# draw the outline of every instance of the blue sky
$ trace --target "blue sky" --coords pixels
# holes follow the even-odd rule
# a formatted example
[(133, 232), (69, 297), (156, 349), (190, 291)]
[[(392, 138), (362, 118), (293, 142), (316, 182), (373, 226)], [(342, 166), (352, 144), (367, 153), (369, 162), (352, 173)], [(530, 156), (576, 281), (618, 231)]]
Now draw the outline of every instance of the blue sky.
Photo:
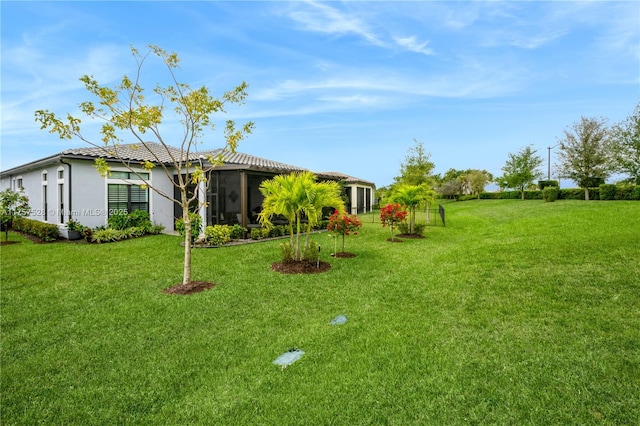
[[(240, 144), (239, 151), (319, 171), (338, 171), (386, 186), (393, 181), (414, 139), (423, 143), (439, 173), (454, 169), (480, 168), (499, 175), (509, 153), (533, 144), (546, 161), (548, 150), (580, 116), (608, 118), (610, 125), (629, 116), (640, 99), (640, 2), (525, 2), (519, 1), (461, 2), (280, 2), (1, 2), (1, 170), (6, 169), (74, 147), (85, 146), (80, 140), (62, 140), (39, 129), (33, 118), (36, 109), (48, 109), (60, 114), (77, 113), (77, 104), (89, 98), (78, 78), (91, 73), (103, 84), (114, 84), (125, 74), (131, 75), (136, 67), (128, 48), (154, 44), (178, 53), (183, 63), (178, 78), (194, 86), (206, 85), (217, 95), (244, 81), (250, 85), (247, 103), (219, 120), (255, 121), (255, 132)], [(149, 89), (166, 78), (158, 64), (150, 62), (145, 74)], [(221, 147), (222, 131), (205, 136), (205, 148)], [(165, 135), (169, 140), (178, 130), (168, 122)], [(89, 123), (87, 134), (96, 128)]]

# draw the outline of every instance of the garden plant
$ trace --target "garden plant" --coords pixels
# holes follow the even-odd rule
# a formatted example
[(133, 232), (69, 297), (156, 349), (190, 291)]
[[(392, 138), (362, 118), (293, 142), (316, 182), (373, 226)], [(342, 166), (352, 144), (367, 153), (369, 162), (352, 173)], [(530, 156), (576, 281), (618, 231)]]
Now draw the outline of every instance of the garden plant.
[(389, 227), (391, 237), (387, 240), (393, 242), (402, 241), (402, 240), (395, 238), (394, 235), (395, 228), (402, 222), (406, 219), (407, 215), (407, 211), (398, 203), (394, 203), (392, 204), (388, 204), (381, 209), (380, 215), (380, 219), (383, 227)]
[(354, 254), (345, 252), (345, 236), (358, 235), (358, 232), (362, 225), (357, 215), (352, 215), (336, 210), (329, 218), (327, 228), (328, 231), (336, 237), (341, 236), (342, 242), (342, 251), (338, 253), (335, 249), (333, 253), (334, 257), (352, 257)]

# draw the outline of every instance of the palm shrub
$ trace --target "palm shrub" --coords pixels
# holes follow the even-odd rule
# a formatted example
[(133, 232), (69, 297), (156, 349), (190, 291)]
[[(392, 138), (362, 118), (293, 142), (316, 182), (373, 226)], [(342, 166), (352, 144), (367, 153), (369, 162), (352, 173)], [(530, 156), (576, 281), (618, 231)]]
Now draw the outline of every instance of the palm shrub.
[(346, 213), (342, 213), (336, 210), (329, 218), (327, 230), (336, 235), (342, 236), (342, 252), (345, 253), (345, 236), (356, 235), (358, 234), (358, 230), (363, 226), (356, 215), (351, 215)]
[(288, 221), (289, 233), (290, 237), (289, 242), (292, 254), (292, 260), (297, 261), (303, 260), (303, 247), (301, 243), (301, 235), (303, 228), (303, 217), (307, 220), (304, 248), (308, 248), (310, 244), (309, 235), (312, 227), (318, 224), (321, 219), (323, 207), (332, 207), (341, 211), (344, 210), (344, 202), (340, 195), (340, 187), (337, 182), (316, 182), (316, 174), (306, 171), (277, 176), (272, 179), (263, 181), (260, 186), (260, 190), (264, 197), (262, 210), (259, 216), (260, 223), (267, 228), (273, 227), (271, 220), (274, 216), (283, 215)]
[(435, 200), (435, 193), (427, 184), (415, 185), (407, 185), (406, 184), (395, 188), (391, 195), (390, 200), (407, 208), (409, 212), (409, 234), (416, 234), (415, 228), (416, 210), (420, 206)]

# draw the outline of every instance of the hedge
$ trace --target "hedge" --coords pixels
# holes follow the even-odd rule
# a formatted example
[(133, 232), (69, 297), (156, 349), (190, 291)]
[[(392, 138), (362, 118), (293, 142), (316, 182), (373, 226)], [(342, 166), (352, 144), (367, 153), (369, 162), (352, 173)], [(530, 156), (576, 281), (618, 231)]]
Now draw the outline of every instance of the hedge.
[(40, 240), (48, 242), (57, 240), (59, 237), (59, 230), (56, 225), (26, 218), (14, 218), (12, 224), (12, 229), (31, 235), (38, 237)]
[[(623, 185), (603, 184), (598, 187), (589, 188), (590, 200), (640, 200), (640, 185)], [(565, 189), (559, 189), (557, 199), (562, 200), (585, 200), (585, 194), (584, 188), (567, 188)], [(484, 192), (480, 193), (480, 199), (521, 199), (521, 191), (502, 191), (500, 192)], [(537, 199), (544, 200), (544, 191), (537, 190), (535, 191), (525, 191), (525, 199), (530, 200)], [(477, 195), (464, 195), (457, 198), (462, 201), (477, 199)], [(555, 187), (552, 185), (548, 185), (544, 188)]]

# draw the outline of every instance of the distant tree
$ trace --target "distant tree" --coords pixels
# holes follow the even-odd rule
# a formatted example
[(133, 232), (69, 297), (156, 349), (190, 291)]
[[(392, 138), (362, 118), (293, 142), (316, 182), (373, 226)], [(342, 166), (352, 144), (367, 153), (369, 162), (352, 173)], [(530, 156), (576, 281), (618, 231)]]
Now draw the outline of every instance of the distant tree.
[(452, 168), (447, 171), (439, 181), (436, 191), (441, 194), (447, 198), (454, 198), (458, 195), (460, 195), (463, 193), (465, 184), (464, 175), (464, 171), (458, 170)]
[(8, 232), (14, 219), (20, 217), (24, 217), (29, 215), (30, 210), (28, 197), (18, 192), (12, 191), (10, 188), (0, 192), (0, 217), (2, 228), (5, 232), (5, 241), (8, 241)]
[(522, 149), (517, 154), (509, 153), (509, 157), (502, 169), (504, 174), (503, 176), (508, 188), (513, 188), (521, 191), (521, 199), (524, 200), (524, 191), (535, 181), (544, 175), (538, 168), (543, 164), (543, 160), (530, 145)]
[(414, 146), (410, 147), (404, 163), (401, 164), (400, 176), (394, 178), (395, 182), (399, 184), (416, 185), (420, 185), (424, 183), (430, 183), (430, 181), (435, 164), (430, 161), (431, 154), (425, 151), (422, 143), (414, 139)]
[(391, 196), (391, 201), (399, 204), (407, 209), (408, 209), (410, 226), (409, 231), (412, 234), (416, 233), (414, 229), (416, 216), (416, 211), (419, 206), (432, 202), (435, 198), (435, 192), (425, 183), (418, 185), (401, 185), (397, 187)]
[[(41, 128), (57, 134), (63, 139), (77, 138), (101, 150), (105, 157), (116, 157), (119, 162), (159, 195), (172, 201), (182, 208), (185, 229), (183, 285), (191, 284), (191, 220), (189, 216), (189, 206), (198, 202), (198, 191), (188, 191), (191, 185), (207, 182), (206, 175), (215, 167), (222, 163), (222, 154), (216, 157), (210, 155), (205, 158), (196, 154), (205, 130), (214, 130), (213, 116), (218, 113), (225, 113), (225, 106), (232, 104), (243, 104), (247, 94), (247, 84), (243, 82), (235, 88), (222, 94), (219, 98), (213, 97), (206, 85), (195, 89), (177, 80), (175, 73), (180, 61), (176, 53), (171, 53), (151, 44), (147, 53), (141, 54), (135, 47), (130, 48), (137, 65), (133, 79), (125, 75), (114, 88), (101, 85), (91, 76), (86, 75), (80, 78), (88, 92), (97, 99), (97, 104), (92, 101), (83, 102), (79, 105), (80, 111), (92, 121), (103, 122), (100, 129), (101, 141), (87, 139), (81, 131), (81, 119), (68, 114), (66, 120), (47, 110), (39, 110), (35, 112), (36, 121), (41, 122)], [(131, 164), (129, 160), (120, 156), (118, 148), (123, 141), (120, 135), (124, 132), (127, 138), (132, 138), (146, 148), (150, 137), (164, 148), (167, 158), (172, 158), (170, 167), (149, 149), (140, 152), (148, 157), (141, 163)], [(158, 57), (168, 72), (168, 83), (165, 87), (158, 85), (153, 90), (153, 96), (145, 97), (145, 89), (140, 85), (143, 67), (150, 56)], [(176, 156), (173, 147), (165, 140), (160, 131), (162, 123), (174, 119), (165, 117), (167, 109), (175, 114), (183, 129), (179, 147), (180, 156)], [(238, 130), (233, 120), (227, 120), (224, 128), (225, 148), (234, 152), (238, 144), (253, 128), (253, 122), (247, 122)], [(168, 179), (174, 185), (179, 197), (175, 198), (173, 191), (165, 192), (140, 173), (140, 167), (147, 172), (157, 165), (162, 168)], [(96, 167), (103, 177), (109, 176), (110, 168), (104, 158), (97, 158)], [(156, 104), (148, 103), (146, 99), (158, 99)]]
[(493, 175), (485, 170), (468, 170), (465, 175), (465, 179), (466, 185), (469, 189), (472, 194), (477, 194), (478, 200), (480, 197), (480, 193), (484, 191), (485, 187), (488, 183), (493, 181)]
[(615, 171), (628, 175), (628, 181), (640, 185), (640, 104), (638, 104), (633, 113), (621, 122), (614, 125), (611, 131), (611, 137), (613, 157)]
[(564, 131), (565, 137), (559, 140), (560, 147), (559, 156), (559, 170), (561, 176), (572, 180), (585, 190), (585, 200), (589, 200), (589, 186), (595, 182), (603, 182), (610, 174), (613, 169), (610, 141), (605, 119), (601, 119), (581, 117), (580, 121), (574, 123), (571, 128)]

